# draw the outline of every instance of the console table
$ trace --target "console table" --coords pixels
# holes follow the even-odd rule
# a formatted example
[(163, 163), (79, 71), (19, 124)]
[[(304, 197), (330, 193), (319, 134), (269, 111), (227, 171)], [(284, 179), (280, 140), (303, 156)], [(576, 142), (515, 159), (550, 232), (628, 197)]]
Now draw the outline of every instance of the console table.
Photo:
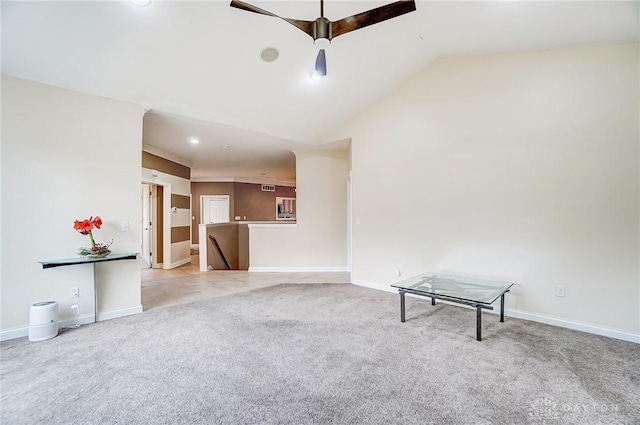
[(408, 293), (431, 298), (432, 305), (436, 305), (436, 299), (440, 299), (455, 303), (473, 306), (477, 310), (476, 339), (481, 342), (481, 315), (482, 309), (493, 310), (492, 303), (501, 297), (500, 322), (504, 322), (504, 294), (510, 290), (513, 283), (492, 281), (488, 280), (448, 275), (437, 273), (423, 273), (390, 286), (397, 288), (400, 296), (401, 322), (405, 322), (405, 294)]
[(111, 254), (105, 257), (99, 258), (93, 258), (81, 257), (66, 259), (62, 259), (43, 261), (39, 261), (43, 269), (65, 266), (87, 264), (93, 264), (94, 303), (94, 322), (97, 322), (97, 291), (96, 270), (95, 263), (124, 260), (136, 260), (138, 252), (133, 253), (129, 253)]

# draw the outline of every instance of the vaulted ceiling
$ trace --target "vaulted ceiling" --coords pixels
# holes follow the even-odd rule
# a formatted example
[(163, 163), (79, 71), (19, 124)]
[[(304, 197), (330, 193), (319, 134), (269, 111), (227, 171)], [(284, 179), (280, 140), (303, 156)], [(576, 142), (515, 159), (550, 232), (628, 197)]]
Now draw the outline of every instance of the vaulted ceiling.
[[(282, 20), (231, 8), (228, 1), (153, 1), (142, 7), (127, 1), (2, 2), (2, 73), (92, 94), (138, 103), (153, 111), (145, 117), (144, 144), (185, 160), (198, 178), (248, 177), (290, 181), (293, 161), (290, 150), (307, 149), (326, 141), (327, 135), (350, 120), (362, 110), (440, 56), (501, 53), (631, 42), (639, 40), (639, 2), (617, 1), (447, 2), (417, 1), (417, 11), (336, 38), (327, 52), (328, 76), (318, 82), (309, 78), (317, 51), (307, 35)], [(312, 20), (319, 16), (319, 1), (252, 1), (248, 2), (285, 17)], [(325, 1), (325, 15), (332, 21), (388, 3), (367, 1)], [(277, 48), (279, 59), (266, 63), (259, 55), (267, 47)], [(198, 146), (188, 144), (187, 137), (198, 137), (201, 142)]]

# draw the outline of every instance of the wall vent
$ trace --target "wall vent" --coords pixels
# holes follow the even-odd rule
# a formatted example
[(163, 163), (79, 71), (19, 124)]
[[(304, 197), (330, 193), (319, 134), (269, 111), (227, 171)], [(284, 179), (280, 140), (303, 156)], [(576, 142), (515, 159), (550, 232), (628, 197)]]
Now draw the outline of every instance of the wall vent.
[(275, 185), (262, 184), (262, 189), (260, 190), (270, 192), (275, 192)]

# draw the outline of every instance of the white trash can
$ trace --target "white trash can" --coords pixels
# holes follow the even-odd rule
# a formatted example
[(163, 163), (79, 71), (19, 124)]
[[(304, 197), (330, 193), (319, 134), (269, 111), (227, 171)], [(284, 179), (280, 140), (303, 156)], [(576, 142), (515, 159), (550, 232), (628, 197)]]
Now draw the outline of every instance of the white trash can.
[(46, 301), (33, 304), (30, 308), (30, 312), (29, 341), (35, 342), (50, 339), (58, 335), (58, 303), (55, 301)]

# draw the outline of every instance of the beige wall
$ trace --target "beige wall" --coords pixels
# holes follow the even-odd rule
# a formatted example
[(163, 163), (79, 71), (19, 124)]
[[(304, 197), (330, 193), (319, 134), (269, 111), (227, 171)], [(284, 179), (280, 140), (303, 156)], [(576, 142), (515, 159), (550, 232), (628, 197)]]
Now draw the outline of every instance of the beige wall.
[(149, 152), (143, 151), (142, 154), (142, 167), (145, 168), (160, 171), (164, 173), (190, 180), (191, 178), (191, 172), (190, 167), (180, 164), (162, 157)]
[(272, 225), (275, 227), (262, 227), (250, 226), (250, 254), (249, 258), (251, 270), (272, 270), (319, 269), (336, 270), (347, 269), (347, 182), (349, 174), (348, 163), (348, 152), (345, 150), (330, 151), (296, 152), (297, 200), (297, 225)]
[[(614, 332), (615, 336), (640, 341), (639, 198), (639, 44), (517, 54), (440, 59), (358, 117), (335, 138), (352, 137), (353, 191), (353, 280), (359, 283), (386, 286), (400, 279), (395, 270), (401, 265), (404, 278), (429, 270), (515, 281), (515, 288), (507, 297), (507, 307), (525, 317), (586, 327), (591, 331)], [(556, 284), (566, 286), (566, 298), (555, 297)]]
[(296, 198), (296, 187), (275, 186), (275, 192), (262, 191), (262, 185), (249, 183), (234, 183), (235, 191), (235, 197), (234, 212), (231, 218), (235, 216), (240, 216), (242, 221), (272, 221), (276, 220), (276, 197), (285, 197)]
[[(141, 226), (140, 171), (143, 109), (139, 106), (3, 76), (2, 81), (2, 180), (1, 327), (3, 339), (26, 335), (31, 303), (47, 300), (57, 300), (60, 304), (60, 318), (63, 322), (71, 317), (69, 290), (70, 286), (80, 286), (79, 306), (83, 320), (93, 319), (93, 270), (91, 265), (73, 266), (44, 270), (37, 261), (77, 257), (77, 249), (88, 244), (88, 238), (73, 230), (73, 220), (100, 214), (104, 222), (103, 228), (94, 232), (95, 240), (105, 242), (114, 238), (113, 252), (136, 252), (140, 250)], [(99, 318), (108, 318), (141, 312), (140, 287), (140, 266), (138, 261), (118, 261), (97, 265), (98, 280)], [(121, 231), (121, 222), (128, 222), (129, 231)]]
[(205, 195), (229, 195), (230, 221), (236, 221), (234, 217), (239, 216), (241, 221), (272, 221), (276, 219), (275, 208), (276, 197), (296, 197), (296, 187), (276, 186), (276, 192), (262, 192), (261, 184), (233, 182), (191, 182), (192, 198), (192, 212), (194, 217), (192, 231), (192, 244), (199, 244), (198, 225), (200, 224), (201, 204), (200, 196)]

